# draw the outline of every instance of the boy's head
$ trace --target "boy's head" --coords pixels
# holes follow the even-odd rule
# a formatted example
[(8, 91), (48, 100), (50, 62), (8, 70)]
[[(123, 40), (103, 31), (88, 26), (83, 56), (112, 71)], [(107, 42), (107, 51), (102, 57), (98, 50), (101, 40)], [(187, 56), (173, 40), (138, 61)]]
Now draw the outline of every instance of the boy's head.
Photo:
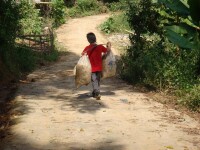
[(96, 37), (94, 33), (91, 32), (87, 34), (87, 39), (90, 44), (97, 42), (96, 41)]

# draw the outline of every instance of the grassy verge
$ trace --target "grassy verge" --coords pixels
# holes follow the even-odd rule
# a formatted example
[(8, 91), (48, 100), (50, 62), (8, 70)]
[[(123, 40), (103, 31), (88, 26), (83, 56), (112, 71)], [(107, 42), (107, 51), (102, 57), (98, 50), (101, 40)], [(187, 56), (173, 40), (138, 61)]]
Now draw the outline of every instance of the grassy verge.
[(114, 14), (110, 17), (104, 22), (99, 26), (100, 30), (107, 34), (116, 33), (124, 33), (127, 31), (125, 30), (130, 30), (130, 29), (127, 19), (127, 15), (126, 17), (125, 13), (121, 12), (119, 13)]
[[(174, 97), (173, 101), (167, 101), (168, 104), (178, 105), (183, 106), (194, 112), (200, 112), (200, 95), (199, 93), (200, 89), (198, 77), (193, 75), (195, 70), (197, 70), (195, 65), (198, 60), (195, 59), (198, 52), (186, 51), (182, 51), (181, 55), (177, 55), (176, 50), (178, 50), (166, 41), (165, 40), (165, 44), (161, 49), (159, 46), (158, 37), (154, 34), (150, 36), (144, 34), (143, 38), (147, 39), (147, 41), (143, 41), (143, 49), (136, 46), (139, 45), (134, 43), (135, 47), (131, 47), (127, 50), (123, 50), (124, 52), (123, 56), (119, 62), (118, 66), (120, 71), (119, 73), (122, 79), (123, 79), (130, 83), (138, 84), (142, 85), (150, 90), (154, 90), (159, 93), (160, 92), (166, 95)], [(130, 30), (125, 14), (121, 13), (117, 13), (100, 25), (100, 30), (107, 34), (118, 33), (122, 33), (127, 30)], [(116, 42), (119, 46), (120, 41)]]
[(108, 12), (108, 8), (100, 1), (94, 0), (77, 0), (77, 4), (73, 7), (67, 9), (67, 16), (72, 17), (80, 17), (93, 15), (98, 14), (104, 13)]

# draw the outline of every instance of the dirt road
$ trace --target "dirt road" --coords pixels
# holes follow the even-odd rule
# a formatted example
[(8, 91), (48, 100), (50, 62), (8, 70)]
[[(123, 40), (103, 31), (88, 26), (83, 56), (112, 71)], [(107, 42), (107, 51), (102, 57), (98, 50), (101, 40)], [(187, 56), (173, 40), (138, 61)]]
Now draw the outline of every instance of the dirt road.
[(58, 42), (62, 43), (69, 51), (69, 55), (60, 59), (62, 60), (51, 66), (42, 68), (33, 72), (27, 77), (36, 81), (26, 84), (22, 84), (17, 92), (15, 100), (17, 105), (14, 111), (18, 112), (18, 115), (14, 116), (12, 123), (13, 125), (9, 136), (3, 141), (4, 145), (0, 149), (5, 150), (166, 150), (170, 149), (179, 150), (200, 150), (200, 126), (198, 122), (186, 115), (175, 110), (164, 107), (163, 105), (150, 99), (143, 94), (133, 90), (133, 87), (116, 78), (103, 80), (102, 85), (102, 100), (98, 101), (86, 95), (90, 91), (91, 86), (85, 87), (75, 90), (74, 83), (73, 68), (77, 61), (83, 48), (87, 45), (87, 41), (85, 37), (86, 33), (91, 31), (96, 33), (98, 43), (105, 43), (107, 40), (97, 31), (96, 26), (108, 17), (107, 15), (99, 15), (76, 19), (72, 19), (58, 29), (57, 34)]

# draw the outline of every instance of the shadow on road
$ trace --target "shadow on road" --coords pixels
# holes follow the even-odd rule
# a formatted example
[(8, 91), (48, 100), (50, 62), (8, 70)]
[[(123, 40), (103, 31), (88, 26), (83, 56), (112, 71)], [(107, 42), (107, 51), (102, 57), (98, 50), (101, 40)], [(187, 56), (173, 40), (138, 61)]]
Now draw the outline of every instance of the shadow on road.
[[(6, 145), (6, 143), (3, 144), (5, 145), (0, 146), (0, 147), (2, 150), (6, 149), (17, 150), (124, 150), (125, 148), (125, 146), (116, 141), (108, 139), (101, 142), (92, 142), (91, 144), (85, 143), (77, 143), (79, 142), (68, 143), (56, 141), (55, 139), (52, 139), (50, 143), (48, 144), (40, 144), (40, 142), (36, 143), (34, 141), (30, 141), (26, 139), (22, 136), (19, 136), (17, 142), (11, 145)], [(21, 144), (22, 143), (24, 144)]]
[[(86, 113), (93, 114), (100, 110), (104, 108), (109, 108), (103, 101), (98, 101), (86, 95), (91, 91), (91, 86), (84, 86), (77, 90), (75, 89), (74, 80), (73, 69), (77, 62), (79, 56), (73, 53), (69, 53), (67, 56), (63, 56), (60, 61), (55, 64), (51, 66), (46, 66), (42, 68), (35, 71), (27, 76), (27, 80), (32, 81), (31, 83), (21, 84), (15, 96), (14, 104), (12, 112), (16, 115), (21, 116), (36, 112), (39, 108), (41, 104), (46, 107), (40, 109), (41, 111), (54, 109), (55, 106), (50, 106), (48, 102), (51, 101), (59, 104), (59, 109), (64, 112), (76, 111), (80, 113)], [(91, 150), (95, 149), (110, 150), (123, 150), (123, 145), (114, 144), (114, 141), (110, 141), (105, 141), (101, 143), (96, 143), (90, 147), (84, 147), (83, 149), (81, 145), (79, 148), (79, 143), (66, 144), (57, 143), (53, 146), (58, 145), (63, 149), (68, 146), (69, 149), (78, 150), (86, 149)], [(132, 89), (124, 89), (126, 83), (116, 78), (109, 79), (102, 80), (102, 88), (101, 95), (107, 97), (116, 95), (116, 90), (120, 90), (132, 91)], [(10, 126), (22, 123), (20, 119), (16, 118), (12, 118), (10, 122)], [(25, 145), (19, 150), (28, 149), (28, 150), (35, 149), (41, 149), (36, 147), (32, 147), (29, 145)], [(23, 143), (23, 136), (20, 142), (20, 135), (12, 135), (13, 138), (18, 139), (19, 143)], [(50, 147), (47, 145), (43, 145), (42, 149), (46, 147)], [(9, 132), (12, 133), (12, 131)]]
[[(16, 95), (15, 106), (14, 110), (19, 114), (24, 115), (32, 112), (36, 109), (34, 105), (35, 101), (43, 101), (50, 100), (54, 101), (61, 102), (63, 106), (67, 106), (73, 108), (77, 111), (81, 113), (94, 113), (99, 110), (108, 107), (102, 102), (97, 101), (91, 97), (87, 96), (91, 89), (91, 85), (82, 87), (77, 90), (75, 88), (73, 70), (80, 56), (74, 53), (70, 53), (66, 56), (62, 56), (61, 61), (51, 66), (47, 66), (43, 68), (37, 70), (26, 77), (30, 81), (34, 81), (27, 84), (21, 84), (21, 85)], [(123, 81), (116, 78), (106, 79), (102, 80), (101, 91), (101, 95), (107, 97), (116, 95), (115, 91), (117, 90), (134, 91), (131, 89), (125, 89), (126, 85)]]

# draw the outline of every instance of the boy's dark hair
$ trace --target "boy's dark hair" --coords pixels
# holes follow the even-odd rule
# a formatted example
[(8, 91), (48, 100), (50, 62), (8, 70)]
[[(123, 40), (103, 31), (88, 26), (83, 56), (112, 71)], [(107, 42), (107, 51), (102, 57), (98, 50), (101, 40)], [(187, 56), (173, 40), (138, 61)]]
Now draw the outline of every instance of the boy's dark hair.
[(94, 33), (91, 32), (87, 34), (87, 39), (89, 43), (95, 43), (96, 41), (96, 37)]

